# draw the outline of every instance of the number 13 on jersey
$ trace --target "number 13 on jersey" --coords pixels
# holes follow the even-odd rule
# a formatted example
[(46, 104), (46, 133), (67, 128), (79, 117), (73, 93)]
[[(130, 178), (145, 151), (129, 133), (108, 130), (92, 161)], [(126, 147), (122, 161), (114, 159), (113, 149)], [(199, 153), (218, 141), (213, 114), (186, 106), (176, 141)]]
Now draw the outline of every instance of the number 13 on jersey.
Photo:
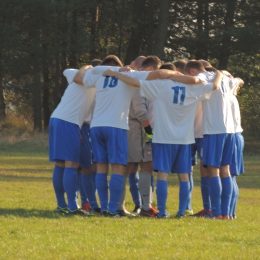
[(185, 87), (182, 87), (176, 86), (171, 88), (174, 90), (173, 103), (178, 104), (178, 103), (182, 105), (184, 105), (185, 95), (186, 91)]

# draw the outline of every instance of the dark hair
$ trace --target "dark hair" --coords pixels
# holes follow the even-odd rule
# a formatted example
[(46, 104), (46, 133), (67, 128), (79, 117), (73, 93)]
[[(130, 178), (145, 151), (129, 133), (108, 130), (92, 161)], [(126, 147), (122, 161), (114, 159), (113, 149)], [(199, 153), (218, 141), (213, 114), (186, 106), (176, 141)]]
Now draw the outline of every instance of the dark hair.
[(92, 65), (94, 67), (100, 65), (102, 62), (103, 61), (99, 59), (95, 59), (91, 61), (90, 65)]
[(123, 65), (119, 58), (117, 56), (113, 55), (109, 55), (105, 57), (100, 65), (115, 66), (123, 67)]
[(205, 71), (205, 70), (201, 62), (193, 60), (191, 61), (189, 61), (185, 66), (184, 71), (189, 74), (190, 73), (190, 69), (196, 69), (200, 71)]
[(162, 63), (160, 59), (156, 56), (154, 55), (150, 55), (152, 56), (147, 56), (147, 57), (142, 63), (141, 69), (142, 68), (146, 68), (151, 66), (155, 69), (154, 70), (160, 69), (158, 68), (160, 67)]
[(185, 67), (186, 63), (187, 65), (187, 61), (185, 60), (176, 60), (178, 61), (174, 61), (173, 64), (175, 65), (176, 69), (177, 70), (182, 73), (184, 74), (185, 70), (184, 71)]
[(176, 71), (176, 69), (175, 65), (171, 62), (169, 62), (162, 64), (160, 67), (160, 69), (164, 69)]

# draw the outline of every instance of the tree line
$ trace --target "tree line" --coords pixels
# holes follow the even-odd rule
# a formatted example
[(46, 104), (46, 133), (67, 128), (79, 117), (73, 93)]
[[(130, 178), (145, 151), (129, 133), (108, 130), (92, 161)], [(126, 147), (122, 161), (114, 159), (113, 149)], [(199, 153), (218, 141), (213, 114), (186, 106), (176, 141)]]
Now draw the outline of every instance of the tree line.
[(57, 105), (67, 85), (66, 80), (62, 73), (65, 68), (78, 68), (96, 58), (102, 59), (109, 54), (117, 55), (127, 65), (139, 55), (156, 55), (164, 62), (182, 59), (204, 59), (210, 61), (216, 68), (228, 70), (235, 76), (241, 77), (245, 82), (245, 86), (240, 92), (238, 98), (240, 103), (242, 116), (242, 124), (246, 132), (257, 136), (260, 129), (260, 76), (259, 72), (260, 56), (260, 2), (256, 0), (200, 0), (196, 1), (182, 0), (78, 0), (71, 1), (54, 0), (1, 0), (0, 6), (0, 117), (3, 121), (8, 114), (22, 115), (33, 120), (34, 128), (40, 131), (47, 129), (50, 116)]

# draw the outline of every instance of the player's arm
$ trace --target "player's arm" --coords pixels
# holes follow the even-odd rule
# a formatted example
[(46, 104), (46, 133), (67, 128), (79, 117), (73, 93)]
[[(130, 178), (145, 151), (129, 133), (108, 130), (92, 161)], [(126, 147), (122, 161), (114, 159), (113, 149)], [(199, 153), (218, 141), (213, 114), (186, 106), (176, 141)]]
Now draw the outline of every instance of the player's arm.
[(140, 87), (140, 83), (139, 80), (124, 74), (116, 71), (114, 71), (110, 69), (106, 71), (103, 74), (103, 76), (108, 76), (115, 77), (127, 84), (135, 87)]
[(83, 85), (83, 80), (85, 73), (88, 69), (93, 68), (91, 65), (87, 65), (83, 67), (76, 73), (76, 74), (73, 79), (74, 82), (80, 85)]
[(220, 88), (222, 77), (223, 79), (223, 74), (219, 71), (218, 70), (214, 73), (216, 73), (216, 76), (212, 83), (213, 83), (213, 90), (215, 90)]

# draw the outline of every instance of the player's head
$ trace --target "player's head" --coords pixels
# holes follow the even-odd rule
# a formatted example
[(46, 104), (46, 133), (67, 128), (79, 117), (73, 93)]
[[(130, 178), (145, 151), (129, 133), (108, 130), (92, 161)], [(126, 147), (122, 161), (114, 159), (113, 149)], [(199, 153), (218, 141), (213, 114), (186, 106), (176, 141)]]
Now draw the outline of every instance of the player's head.
[(205, 69), (206, 68), (212, 67), (210, 63), (208, 61), (201, 59), (197, 61), (201, 62)]
[(185, 67), (186, 63), (187, 65), (187, 61), (185, 60), (178, 60), (172, 63), (175, 65), (176, 69), (176, 71), (178, 71), (183, 74), (185, 74), (185, 69), (184, 71)]
[(90, 64), (91, 65), (94, 67), (97, 66), (101, 65), (102, 61), (103, 60), (97, 59), (95, 59), (91, 61)]
[(123, 67), (123, 65), (119, 58), (117, 56), (113, 55), (109, 55), (105, 57), (100, 65), (111, 66), (116, 66)]
[(130, 67), (131, 66), (136, 70), (137, 70), (141, 67), (143, 62), (146, 58), (145, 56), (138, 56), (135, 60), (130, 63)]
[(234, 78), (233, 77), (229, 72), (225, 70), (221, 70), (221, 73), (226, 76), (230, 78)]
[(151, 56), (147, 56), (147, 57), (143, 62), (141, 68), (138, 70), (149, 71), (154, 70), (158, 70), (162, 64), (161, 60), (156, 56), (152, 55)]
[(187, 62), (187, 64), (186, 64), (184, 69), (185, 73), (189, 75), (194, 76), (202, 72), (205, 72), (206, 71), (201, 62), (194, 60), (190, 60), (192, 61)]
[(165, 69), (169, 70), (176, 71), (176, 69), (175, 65), (171, 62), (169, 62), (162, 64), (160, 67), (160, 69)]

